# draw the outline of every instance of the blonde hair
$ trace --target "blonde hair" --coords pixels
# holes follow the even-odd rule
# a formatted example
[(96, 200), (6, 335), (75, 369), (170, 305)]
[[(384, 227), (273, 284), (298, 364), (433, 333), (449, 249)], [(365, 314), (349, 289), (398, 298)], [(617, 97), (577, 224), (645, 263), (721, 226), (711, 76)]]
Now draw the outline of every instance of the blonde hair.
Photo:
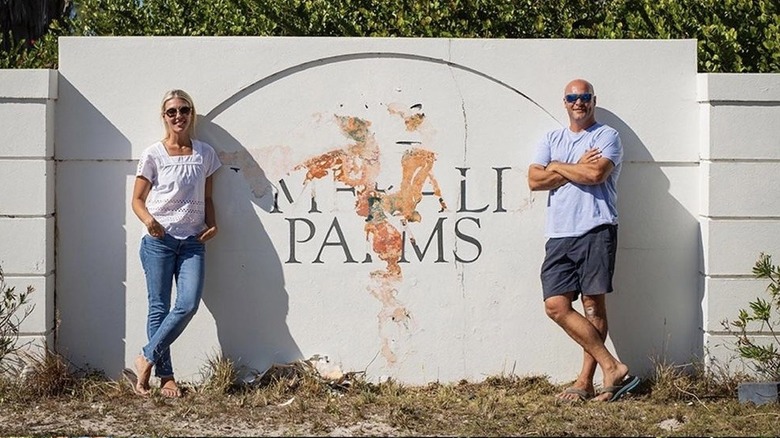
[(164, 140), (168, 139), (170, 134), (168, 126), (165, 122), (165, 106), (168, 101), (175, 98), (181, 99), (187, 102), (191, 109), (190, 116), (190, 123), (187, 130), (187, 134), (191, 139), (194, 135), (196, 122), (197, 119), (196, 114), (196, 109), (192, 97), (185, 91), (178, 89), (174, 89), (165, 93), (161, 103), (161, 116), (163, 119), (165, 130), (165, 135)]

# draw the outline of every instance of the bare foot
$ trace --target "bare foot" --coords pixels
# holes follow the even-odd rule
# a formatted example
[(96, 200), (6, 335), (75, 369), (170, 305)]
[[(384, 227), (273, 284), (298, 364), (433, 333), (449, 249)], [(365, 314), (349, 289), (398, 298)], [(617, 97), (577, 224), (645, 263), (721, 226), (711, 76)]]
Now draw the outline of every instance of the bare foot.
[(163, 396), (170, 398), (177, 398), (182, 397), (182, 393), (180, 389), (175, 381), (173, 377), (162, 377), (161, 382), (160, 391)]
[[(603, 381), (603, 388), (613, 388), (620, 385), (628, 375), (629, 371), (628, 366), (622, 363), (620, 363), (610, 372), (604, 372)], [(608, 401), (612, 398), (613, 394), (609, 392), (602, 391), (592, 400), (597, 401)]]
[(142, 355), (138, 355), (135, 359), (134, 364), (136, 369), (137, 379), (136, 385), (134, 391), (140, 395), (149, 395), (150, 391), (149, 381), (150, 379), (153, 364), (147, 361)]

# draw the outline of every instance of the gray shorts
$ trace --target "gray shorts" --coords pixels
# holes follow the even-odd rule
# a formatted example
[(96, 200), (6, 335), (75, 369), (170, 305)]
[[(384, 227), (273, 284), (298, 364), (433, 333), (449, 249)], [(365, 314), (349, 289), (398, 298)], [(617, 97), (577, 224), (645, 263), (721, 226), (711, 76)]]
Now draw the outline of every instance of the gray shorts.
[(614, 272), (617, 243), (617, 225), (605, 224), (592, 229), (584, 235), (576, 237), (554, 238), (549, 239), (545, 246), (546, 255), (541, 270), (541, 277), (544, 299), (574, 291), (574, 301), (578, 298), (580, 293), (587, 295), (597, 295), (613, 292), (612, 279)]

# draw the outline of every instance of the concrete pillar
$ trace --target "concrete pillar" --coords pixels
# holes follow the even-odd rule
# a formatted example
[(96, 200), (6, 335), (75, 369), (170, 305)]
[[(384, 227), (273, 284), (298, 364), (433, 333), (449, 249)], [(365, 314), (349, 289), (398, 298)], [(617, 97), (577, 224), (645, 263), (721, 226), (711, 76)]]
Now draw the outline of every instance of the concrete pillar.
[[(735, 352), (735, 337), (722, 322), (736, 319), (740, 309), (749, 309), (748, 303), (759, 297), (767, 299), (767, 280), (755, 280), (751, 270), (762, 251), (773, 256), (774, 264), (780, 263), (780, 188), (780, 139), (775, 131), (780, 117), (780, 74), (700, 74), (698, 80), (698, 99), (700, 103), (701, 143), (701, 203), (700, 220), (703, 248), (701, 278), (704, 284), (703, 311), (705, 353), (710, 367), (716, 372), (727, 366), (732, 371), (751, 371)], [(760, 325), (756, 324), (748, 329), (757, 338), (772, 342)]]
[(58, 91), (56, 70), (21, 70), (0, 70), (0, 266), (4, 271), (6, 285), (20, 292), (31, 286), (35, 289), (29, 298), (34, 310), (20, 325), (20, 345), (53, 347), (55, 320), (54, 304), (55, 300), (54, 223), (55, 204), (54, 199), (54, 106)]

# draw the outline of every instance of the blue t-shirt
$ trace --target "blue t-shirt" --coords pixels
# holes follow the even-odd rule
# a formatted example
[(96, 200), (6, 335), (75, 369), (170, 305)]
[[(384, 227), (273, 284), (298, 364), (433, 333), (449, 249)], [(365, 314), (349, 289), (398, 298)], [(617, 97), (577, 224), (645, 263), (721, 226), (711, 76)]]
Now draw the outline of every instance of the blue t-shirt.
[(623, 150), (618, 132), (609, 126), (597, 123), (577, 134), (566, 127), (548, 132), (539, 144), (533, 162), (545, 167), (552, 161), (575, 164), (589, 148), (598, 147), (603, 157), (609, 159), (615, 166), (605, 182), (594, 185), (582, 185), (571, 181), (549, 192), (545, 236), (549, 238), (572, 237), (580, 236), (600, 225), (618, 223), (616, 186), (622, 165)]

